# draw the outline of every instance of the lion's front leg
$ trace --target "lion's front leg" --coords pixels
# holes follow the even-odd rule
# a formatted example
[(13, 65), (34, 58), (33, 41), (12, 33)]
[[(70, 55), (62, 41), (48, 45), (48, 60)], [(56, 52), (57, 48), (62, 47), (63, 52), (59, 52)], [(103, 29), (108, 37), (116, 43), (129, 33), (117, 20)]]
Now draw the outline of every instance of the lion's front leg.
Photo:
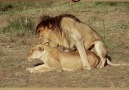
[(92, 69), (91, 68), (91, 66), (89, 64), (87, 56), (84, 45), (83, 41), (85, 38), (84, 39), (79, 31), (79, 29), (83, 29), (78, 27), (80, 27), (80, 24), (76, 22), (71, 19), (67, 18), (66, 18), (62, 20), (61, 25), (62, 23), (62, 29), (63, 27), (67, 36), (68, 34), (70, 42), (73, 42), (75, 46), (76, 46), (78, 51), (83, 65), (83, 69), (88, 70)]
[(77, 33), (75, 29), (74, 31), (75, 32), (71, 34), (72, 39), (73, 39), (78, 51), (83, 65), (83, 69), (88, 70), (92, 69), (91, 68), (91, 67), (88, 61), (87, 54), (85, 50), (83, 40), (81, 35), (78, 31)]
[(81, 40), (75, 43), (75, 44), (80, 55), (81, 60), (83, 64), (83, 69), (88, 70), (92, 69), (91, 68), (91, 67), (88, 61), (87, 54), (84, 47), (83, 42)]
[(40, 65), (32, 68), (27, 68), (26, 70), (32, 73), (39, 73), (44, 72), (53, 71), (53, 69), (47, 65), (43, 64), (44, 65)]

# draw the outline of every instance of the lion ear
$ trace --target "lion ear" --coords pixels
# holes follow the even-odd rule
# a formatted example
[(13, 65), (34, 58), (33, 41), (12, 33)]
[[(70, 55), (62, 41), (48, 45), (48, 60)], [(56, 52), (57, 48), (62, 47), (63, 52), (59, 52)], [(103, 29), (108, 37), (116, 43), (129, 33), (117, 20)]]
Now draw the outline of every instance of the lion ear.
[(43, 44), (44, 50), (48, 51), (46, 52), (51, 52), (53, 50), (50, 46), (44, 45)]

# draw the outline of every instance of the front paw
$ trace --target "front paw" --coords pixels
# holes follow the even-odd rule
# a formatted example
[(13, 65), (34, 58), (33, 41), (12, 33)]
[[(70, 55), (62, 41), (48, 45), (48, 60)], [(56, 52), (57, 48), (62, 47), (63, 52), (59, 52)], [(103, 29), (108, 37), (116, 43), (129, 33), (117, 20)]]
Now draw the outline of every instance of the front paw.
[(26, 71), (29, 71), (31, 73), (35, 73), (35, 72), (34, 68), (26, 68)]
[(83, 66), (83, 69), (86, 70), (91, 70), (91, 67), (89, 66)]

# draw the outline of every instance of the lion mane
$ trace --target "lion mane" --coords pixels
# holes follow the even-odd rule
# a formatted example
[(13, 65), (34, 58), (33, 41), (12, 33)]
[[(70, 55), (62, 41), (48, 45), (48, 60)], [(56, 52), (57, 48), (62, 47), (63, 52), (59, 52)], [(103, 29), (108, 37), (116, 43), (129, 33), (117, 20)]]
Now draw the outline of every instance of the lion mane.
[[(38, 24), (36, 28), (36, 32), (37, 34), (41, 32), (40, 31), (39, 28), (42, 27), (43, 27), (46, 28), (44, 27), (52, 28), (52, 30), (55, 30), (59, 31), (61, 33), (62, 32), (61, 21), (64, 17), (67, 17), (72, 19), (76, 21), (77, 22), (81, 22), (78, 18), (73, 15), (69, 14), (63, 14), (53, 17), (48, 16), (50, 15), (44, 15), (41, 20), (39, 24)], [(51, 24), (52, 27), (50, 27)], [(55, 29), (55, 28), (56, 28), (57, 29)]]
[(88, 63), (87, 56), (85, 50), (85, 49), (87, 50), (91, 49), (89, 50), (95, 51), (95, 52), (101, 59), (102, 63), (102, 67), (104, 67), (105, 59), (105, 57), (107, 53), (106, 49), (101, 37), (100, 36), (97, 32), (74, 16), (75, 15), (67, 14), (62, 14), (54, 17), (48, 16), (44, 16), (40, 23), (37, 25), (36, 29), (36, 33), (39, 34), (39, 38), (40, 44), (48, 45), (52, 47), (57, 47), (57, 48), (61, 47), (61, 51), (63, 48), (63, 50), (67, 49), (69, 50), (73, 50), (73, 48), (76, 48), (79, 52), (83, 65), (84, 69), (91, 69), (90, 65)]

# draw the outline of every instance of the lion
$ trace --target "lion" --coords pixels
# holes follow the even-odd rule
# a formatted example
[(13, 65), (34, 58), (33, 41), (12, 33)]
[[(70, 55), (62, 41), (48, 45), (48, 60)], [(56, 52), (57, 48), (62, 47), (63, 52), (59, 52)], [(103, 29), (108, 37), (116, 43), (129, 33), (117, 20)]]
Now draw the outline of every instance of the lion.
[(78, 50), (83, 66), (84, 69), (90, 70), (91, 68), (89, 63), (88, 62), (87, 52), (84, 51), (86, 50), (90, 50), (96, 53), (100, 58), (102, 63), (101, 62), (100, 68), (103, 68), (105, 64), (107, 56), (107, 51), (103, 41), (101, 37), (97, 32), (74, 16), (75, 15), (67, 14), (61, 14), (61, 15), (53, 17), (47, 16), (45, 16), (43, 20), (37, 25), (36, 30), (36, 31), (39, 35), (40, 44), (47, 45), (52, 47), (56, 47), (58, 50), (58, 47), (62, 47), (64, 51), (65, 50), (73, 50), (75, 47)]
[[(34, 59), (38, 59), (42, 60), (44, 64), (31, 68), (27, 68), (26, 70), (32, 73), (38, 73), (42, 72), (55, 71), (60, 72), (64, 70), (65, 71), (70, 71), (83, 70), (83, 66), (78, 52), (76, 51), (66, 52), (62, 52), (55, 48), (53, 48), (49, 46), (39, 44), (39, 45), (34, 46), (30, 51), (27, 56), (27, 57), (29, 61), (33, 61)], [(86, 50), (87, 54), (88, 60), (89, 63), (92, 68), (100, 68), (100, 65), (101, 61), (99, 57), (93, 52), (88, 50)], [(107, 59), (107, 64), (111, 65), (112, 66), (129, 66), (129, 64), (115, 64), (111, 62), (111, 61)]]

